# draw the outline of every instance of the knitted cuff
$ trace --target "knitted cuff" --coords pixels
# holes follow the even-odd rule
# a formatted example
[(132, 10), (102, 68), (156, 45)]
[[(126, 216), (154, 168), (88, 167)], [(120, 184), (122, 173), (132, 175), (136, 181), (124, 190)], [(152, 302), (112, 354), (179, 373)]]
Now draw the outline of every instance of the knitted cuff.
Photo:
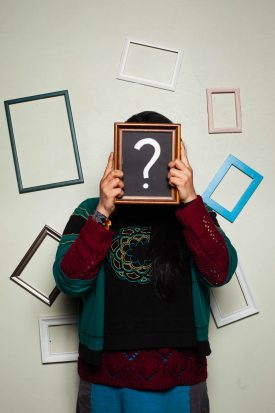
[(196, 199), (190, 203), (181, 208), (176, 211), (176, 215), (178, 219), (182, 224), (186, 228), (190, 229), (194, 232), (198, 234), (203, 234), (205, 231), (205, 221), (204, 223), (206, 217), (210, 219), (209, 214), (200, 195), (198, 195)]
[(96, 249), (100, 249), (96, 247), (103, 244), (107, 244), (110, 245), (115, 231), (109, 230), (102, 225), (95, 221), (92, 217), (93, 216), (89, 216), (85, 226), (85, 233), (89, 233), (93, 234), (93, 240), (91, 241)]

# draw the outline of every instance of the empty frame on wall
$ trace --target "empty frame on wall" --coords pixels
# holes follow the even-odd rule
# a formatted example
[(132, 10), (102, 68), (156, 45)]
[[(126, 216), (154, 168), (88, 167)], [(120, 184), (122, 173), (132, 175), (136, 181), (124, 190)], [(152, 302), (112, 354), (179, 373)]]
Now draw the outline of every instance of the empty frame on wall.
[(5, 101), (5, 108), (17, 180), (19, 192), (23, 193), (82, 183), (84, 182), (74, 126), (68, 90), (43, 94), (10, 100)]
[(177, 81), (180, 69), (182, 58), (182, 50), (158, 45), (131, 39), (127, 39), (123, 50), (118, 72), (117, 79), (133, 82), (149, 86), (175, 91)]
[[(242, 132), (241, 108), (240, 99), (240, 90), (237, 88), (211, 88), (206, 90), (207, 96), (208, 123), (208, 129), (209, 133), (229, 133)], [(229, 108), (227, 107), (229, 102), (224, 102), (223, 108), (219, 111), (222, 115), (221, 117), (223, 122), (228, 122), (227, 118), (230, 113), (235, 115), (231, 116), (230, 125), (223, 125), (217, 126), (216, 123), (218, 121), (215, 116), (215, 102), (212, 100), (219, 97), (231, 97), (233, 94), (234, 100), (229, 103), (233, 103), (233, 107)], [(226, 115), (226, 109), (229, 109), (227, 116)]]
[[(222, 216), (231, 222), (235, 220), (261, 182), (263, 178), (263, 176), (241, 161), (234, 156), (230, 154), (217, 172), (212, 180), (202, 195), (204, 202), (217, 212)], [(217, 188), (231, 167), (235, 167), (241, 172), (251, 178), (251, 181), (233, 208), (230, 210), (225, 207), (216, 201), (212, 197), (214, 192)]]
[(211, 309), (216, 325), (218, 328), (255, 314), (259, 313), (250, 289), (244, 276), (239, 263), (231, 281), (223, 287), (216, 288), (212, 288), (210, 297), (211, 299)]
[[(51, 306), (54, 301), (60, 292), (54, 283), (52, 272), (52, 264), (54, 259), (54, 255), (57, 247), (55, 243), (52, 245), (47, 245), (46, 252), (41, 247), (42, 243), (45, 244), (47, 237), (56, 241), (60, 241), (61, 235), (47, 225), (46, 224), (14, 271), (10, 278), (13, 281), (40, 300), (50, 306)], [(33, 266), (29, 272), (25, 270), (33, 264)], [(43, 255), (39, 255), (39, 252), (44, 252), (46, 253)], [(38, 255), (39, 261), (35, 259)], [(29, 275), (31, 281), (27, 279)]]
[(40, 317), (39, 322), (40, 334), (41, 352), (42, 364), (50, 363), (70, 362), (78, 360), (78, 346), (77, 323), (77, 319), (75, 315), (64, 315), (60, 316), (50, 316)]

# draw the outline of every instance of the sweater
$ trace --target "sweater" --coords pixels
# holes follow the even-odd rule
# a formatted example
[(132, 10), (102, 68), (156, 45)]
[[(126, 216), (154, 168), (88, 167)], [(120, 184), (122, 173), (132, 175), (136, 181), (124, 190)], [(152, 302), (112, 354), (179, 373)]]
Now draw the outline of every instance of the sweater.
[[(79, 328), (80, 346), (95, 352), (103, 350), (104, 300), (104, 268), (102, 263), (111, 245), (114, 234), (93, 221), (90, 216), (97, 205), (99, 199), (90, 199), (85, 201), (76, 209), (64, 231), (57, 253), (54, 265), (54, 274), (58, 287), (65, 292), (82, 298), (83, 307), (79, 322)], [(222, 285), (229, 281), (235, 270), (237, 262), (236, 252), (228, 239), (221, 230), (214, 225), (207, 210), (199, 196), (192, 204), (183, 209), (179, 209), (176, 214), (183, 227), (183, 233), (193, 255), (192, 274), (192, 287), (197, 340), (203, 344), (208, 341), (209, 301), (209, 287)], [(171, 368), (168, 375), (160, 374), (163, 380), (150, 381), (150, 388), (166, 388), (179, 384), (190, 384), (203, 380), (206, 375), (206, 362), (203, 357), (193, 352), (186, 352), (173, 349), (157, 349), (153, 355), (152, 350), (141, 352), (137, 351), (132, 354), (117, 352), (113, 354), (104, 355), (101, 370), (95, 368), (93, 372), (79, 359), (79, 370), (81, 378), (112, 385), (112, 380), (106, 378), (108, 374), (113, 377), (110, 373), (110, 365), (126, 365), (120, 362), (127, 360), (136, 365), (145, 363), (148, 369), (148, 360), (169, 360), (179, 367), (178, 371), (184, 371), (184, 374), (176, 374), (171, 380)], [(144, 383), (136, 383), (130, 375), (125, 374), (125, 367), (123, 375), (115, 374), (116, 378), (120, 375), (126, 379), (114, 381), (120, 385), (125, 385), (125, 381), (135, 388), (146, 388)], [(162, 354), (171, 355), (163, 358)], [(89, 323), (91, 316), (94, 321)]]

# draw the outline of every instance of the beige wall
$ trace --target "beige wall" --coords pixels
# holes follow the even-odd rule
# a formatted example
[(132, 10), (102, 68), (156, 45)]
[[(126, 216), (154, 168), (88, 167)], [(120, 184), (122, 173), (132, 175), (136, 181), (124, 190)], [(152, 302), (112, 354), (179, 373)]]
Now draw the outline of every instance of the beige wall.
[[(273, 0), (244, 0), (231, 2), (224, 0), (172, 0), (106, 1), (0, 0), (0, 101), (65, 89), (69, 90), (85, 182), (84, 184), (19, 195), (18, 191), (3, 102), (0, 111), (0, 148), (1, 230), (0, 247), (1, 255), (0, 322), (1, 326), (0, 395), (0, 410), (8, 413), (31, 412), (73, 413), (78, 382), (75, 363), (41, 365), (38, 320), (40, 316), (71, 313), (74, 304), (61, 294), (50, 308), (10, 281), (9, 277), (42, 228), (46, 223), (61, 233), (72, 209), (84, 198), (97, 195), (99, 181), (107, 156), (113, 145), (113, 121), (123, 121), (132, 114), (142, 110), (156, 110), (183, 125), (183, 138), (187, 144), (190, 161), (195, 172), (195, 182), (198, 193), (203, 191), (222, 162), (231, 153), (264, 175), (264, 180), (233, 225), (220, 217), (220, 222), (238, 249), (241, 264), (260, 311), (257, 315), (217, 330), (211, 319), (210, 333), (213, 353), (209, 360), (209, 389), (213, 413), (274, 413), (273, 387), (275, 366), (275, 339), (273, 315), (274, 279), (274, 239), (273, 232), (274, 186), (275, 88), (275, 28), (274, 24), (275, 4)], [(126, 36), (183, 49), (184, 56), (176, 92), (168, 91), (116, 80), (115, 76)], [(208, 135), (205, 88), (225, 86), (240, 87), (243, 123), (243, 134)]]

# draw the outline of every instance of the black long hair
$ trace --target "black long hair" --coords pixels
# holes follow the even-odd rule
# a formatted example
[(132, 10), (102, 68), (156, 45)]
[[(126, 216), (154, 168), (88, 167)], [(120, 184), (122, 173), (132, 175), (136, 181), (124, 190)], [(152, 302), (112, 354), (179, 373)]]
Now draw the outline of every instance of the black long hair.
[(144, 111), (130, 117), (126, 122), (129, 123), (173, 123), (172, 121), (163, 115), (157, 112), (151, 111)]
[[(177, 277), (183, 277), (187, 274), (189, 262), (190, 253), (182, 233), (182, 227), (175, 215), (178, 206), (170, 205), (119, 205), (120, 215), (124, 222), (130, 220), (134, 217), (140, 217), (141, 223), (150, 225), (152, 229), (151, 234), (149, 248), (149, 253), (152, 263), (151, 275), (158, 296), (162, 299), (167, 300), (173, 297), (175, 289), (175, 281)], [(144, 111), (130, 117), (126, 122), (129, 123), (172, 123), (172, 121), (163, 115), (153, 111)]]

